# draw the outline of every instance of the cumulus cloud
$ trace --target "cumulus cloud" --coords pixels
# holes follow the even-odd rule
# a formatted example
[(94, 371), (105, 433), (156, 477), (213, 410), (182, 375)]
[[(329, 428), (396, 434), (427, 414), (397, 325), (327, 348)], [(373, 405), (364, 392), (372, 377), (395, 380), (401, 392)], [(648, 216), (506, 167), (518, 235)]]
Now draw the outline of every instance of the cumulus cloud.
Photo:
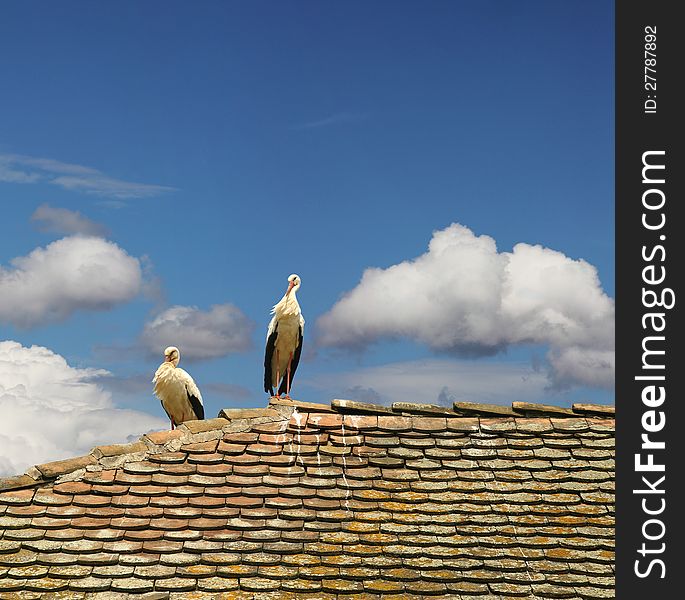
[(91, 220), (84, 216), (79, 212), (57, 207), (53, 207), (47, 204), (42, 204), (32, 213), (31, 220), (39, 230), (64, 235), (80, 234), (90, 236), (104, 237), (108, 234), (108, 230), (103, 225)]
[(251, 338), (255, 324), (238, 308), (231, 304), (212, 305), (207, 312), (192, 306), (173, 306), (165, 310), (145, 325), (141, 337), (142, 344), (153, 355), (160, 356), (164, 348), (170, 345), (177, 346), (180, 350), (182, 359), (199, 360), (219, 357), (234, 353), (245, 351), (251, 348)]
[(399, 362), (338, 373), (327, 373), (314, 376), (301, 382), (311, 388), (322, 391), (326, 396), (388, 404), (395, 402), (435, 403), (450, 406), (455, 401), (481, 402), (510, 405), (512, 401), (540, 401), (549, 399), (548, 380), (544, 372), (536, 371), (531, 365), (519, 362), (481, 361), (435, 358), (422, 360)]
[[(71, 367), (63, 357), (44, 347), (37, 346), (25, 347), (14, 341), (0, 341), (0, 419), (2, 426), (0, 433), (0, 475), (6, 476), (20, 473), (32, 465), (86, 454), (96, 445), (125, 442), (146, 432), (168, 427), (168, 421), (140, 411), (117, 408), (112, 401), (111, 395), (97, 383), (98, 378), (107, 375), (107, 371), (96, 369), (82, 369)], [(158, 406), (150, 397), (151, 407)]]
[(427, 253), (385, 269), (370, 268), (365, 271), (359, 284), (344, 296), (317, 321), (318, 342), (324, 346), (362, 348), (381, 339), (402, 337), (422, 342), (433, 350), (463, 356), (493, 355), (512, 345), (525, 344), (544, 344), (550, 348), (548, 360), (552, 385), (559, 387), (578, 384), (605, 387), (613, 386), (614, 303), (601, 288), (596, 268), (583, 260), (574, 260), (557, 251), (537, 245), (519, 243), (509, 252), (498, 252), (495, 240), (486, 235), (478, 236), (462, 225), (454, 224), (443, 230), (434, 232)]
[(382, 402), (380, 394), (375, 389), (368, 387), (364, 387), (360, 385), (354, 385), (343, 390), (340, 396), (342, 398), (361, 402), (374, 403), (378, 404)]
[(95, 195), (120, 199), (141, 198), (155, 196), (166, 192), (175, 191), (175, 187), (129, 182), (111, 177), (96, 169), (76, 164), (63, 162), (52, 159), (13, 154), (0, 154), (0, 181), (12, 183), (46, 183), (59, 186), (68, 190), (74, 190)]
[(562, 389), (572, 386), (578, 381), (593, 387), (607, 387), (614, 381), (615, 365), (615, 355), (614, 350), (607, 350), (587, 348), (576, 346), (572, 346), (564, 348), (554, 348), (548, 355), (554, 382), (554, 387)]
[(95, 237), (74, 236), (60, 239), (44, 247), (37, 248), (25, 256), (11, 259), (9, 269), (0, 265), (0, 323), (8, 323), (21, 327), (29, 327), (66, 318), (77, 310), (105, 310), (135, 297), (141, 290), (143, 279), (140, 262), (114, 243)]

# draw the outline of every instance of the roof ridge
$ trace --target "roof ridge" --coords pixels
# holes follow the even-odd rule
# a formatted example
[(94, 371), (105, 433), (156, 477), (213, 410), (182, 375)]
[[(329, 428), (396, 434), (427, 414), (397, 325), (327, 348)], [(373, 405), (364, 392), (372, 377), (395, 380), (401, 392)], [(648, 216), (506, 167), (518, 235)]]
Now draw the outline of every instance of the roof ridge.
[(206, 442), (221, 438), (224, 434), (248, 431), (257, 424), (288, 420), (294, 408), (276, 406), (272, 408), (236, 409), (223, 409), (217, 418), (201, 420), (187, 421), (173, 430), (154, 431), (143, 434), (137, 441), (126, 443), (97, 446), (92, 448), (89, 454), (45, 463), (32, 466), (24, 474), (0, 479), (0, 492), (34, 487), (48, 483), (78, 480), (88, 472), (118, 468), (129, 462), (143, 461), (146, 457), (165, 452), (176, 451), (183, 445)]
[(498, 416), (505, 417), (548, 416), (558, 418), (591, 417), (615, 417), (615, 406), (584, 403), (574, 403), (571, 408), (539, 403), (517, 402), (512, 402), (511, 407), (505, 405), (454, 401), (452, 408), (443, 405), (422, 403), (398, 402), (393, 403), (390, 407), (371, 403), (342, 399), (333, 399), (330, 407), (337, 412), (379, 415), (416, 414), (449, 417), (477, 416), (488, 417)]
[(129, 462), (140, 461), (151, 455), (172, 451), (178, 451), (183, 445), (206, 442), (221, 438), (224, 434), (250, 431), (254, 425), (288, 420), (296, 410), (303, 413), (332, 413), (389, 416), (416, 415), (448, 418), (481, 417), (490, 419), (499, 417), (508, 418), (550, 417), (555, 418), (615, 418), (615, 406), (605, 405), (575, 403), (570, 409), (552, 405), (518, 402), (513, 402), (511, 407), (485, 403), (453, 402), (453, 408), (433, 404), (398, 402), (388, 406), (342, 399), (333, 399), (330, 405), (280, 398), (271, 398), (266, 408), (227, 408), (220, 411), (217, 418), (185, 422), (173, 430), (150, 432), (143, 435), (135, 442), (97, 446), (92, 449), (89, 454), (32, 466), (24, 474), (0, 479), (0, 492), (34, 487), (48, 483), (78, 480), (88, 472), (118, 468)]

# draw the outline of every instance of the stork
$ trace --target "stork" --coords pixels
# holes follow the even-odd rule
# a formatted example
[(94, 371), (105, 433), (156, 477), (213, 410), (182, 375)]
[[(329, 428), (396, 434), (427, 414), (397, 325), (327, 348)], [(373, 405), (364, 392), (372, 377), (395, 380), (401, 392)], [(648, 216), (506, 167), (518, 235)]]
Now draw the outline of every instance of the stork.
[(291, 274), (288, 278), (288, 287), (283, 297), (273, 308), (271, 312), (273, 316), (269, 324), (267, 333), (264, 366), (264, 391), (274, 396), (274, 389), (278, 390), (276, 396), (285, 393), (285, 397), (289, 398), (292, 380), (300, 360), (305, 322), (295, 294), (301, 286), (301, 278), (295, 274)]
[(176, 346), (169, 346), (164, 351), (164, 361), (157, 370), (152, 381), (154, 385), (154, 393), (159, 398), (164, 409), (171, 421), (171, 429), (186, 421), (204, 419), (204, 408), (201, 394), (196, 384), (190, 375), (184, 369), (177, 367), (180, 360), (180, 352)]

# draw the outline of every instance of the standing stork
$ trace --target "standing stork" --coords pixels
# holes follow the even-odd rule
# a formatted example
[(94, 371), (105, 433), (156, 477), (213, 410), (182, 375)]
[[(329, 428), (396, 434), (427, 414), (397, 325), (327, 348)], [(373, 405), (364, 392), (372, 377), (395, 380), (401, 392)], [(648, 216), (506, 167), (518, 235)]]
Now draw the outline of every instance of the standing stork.
[(174, 345), (164, 349), (164, 361), (157, 370), (152, 381), (154, 385), (154, 393), (159, 398), (164, 409), (171, 421), (171, 428), (190, 420), (204, 419), (204, 408), (201, 394), (196, 384), (190, 375), (183, 369), (177, 366), (180, 360), (180, 351)]
[(264, 366), (264, 391), (274, 396), (274, 389), (277, 389), (277, 397), (284, 393), (289, 398), (291, 383), (300, 360), (305, 322), (296, 295), (301, 284), (301, 278), (295, 274), (291, 274), (288, 278), (288, 288), (281, 300), (272, 308), (273, 317), (270, 322), (267, 333)]

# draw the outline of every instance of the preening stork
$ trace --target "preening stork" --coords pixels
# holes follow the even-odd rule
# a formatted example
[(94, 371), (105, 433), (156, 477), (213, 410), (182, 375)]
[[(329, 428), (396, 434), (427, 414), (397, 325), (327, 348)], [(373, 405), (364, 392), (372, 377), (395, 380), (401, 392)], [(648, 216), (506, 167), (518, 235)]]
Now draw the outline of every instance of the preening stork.
[(164, 349), (164, 361), (157, 370), (153, 379), (155, 395), (159, 398), (164, 409), (171, 421), (171, 429), (186, 421), (204, 419), (204, 408), (201, 394), (196, 384), (190, 375), (184, 369), (177, 367), (180, 360), (180, 351), (174, 345)]
[(264, 366), (264, 390), (274, 396), (274, 389), (277, 389), (277, 396), (284, 394), (289, 398), (292, 381), (300, 359), (305, 322), (296, 295), (302, 281), (298, 275), (293, 274), (288, 277), (288, 288), (281, 300), (272, 308), (273, 317), (270, 322), (267, 333)]

